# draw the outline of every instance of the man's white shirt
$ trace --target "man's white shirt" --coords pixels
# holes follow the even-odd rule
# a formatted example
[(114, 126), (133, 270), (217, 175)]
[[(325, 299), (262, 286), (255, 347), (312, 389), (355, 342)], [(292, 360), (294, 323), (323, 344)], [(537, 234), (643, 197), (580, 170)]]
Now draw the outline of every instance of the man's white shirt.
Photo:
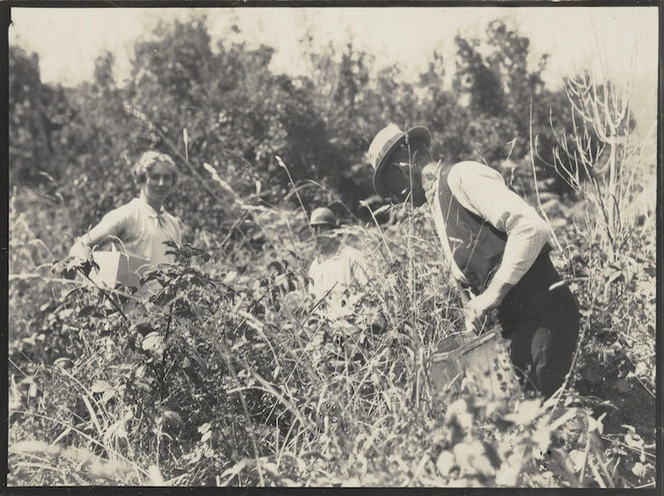
[[(460, 205), (481, 218), (486, 220), (497, 229), (507, 234), (507, 242), (501, 265), (494, 275), (494, 279), (515, 285), (532, 265), (550, 236), (548, 225), (524, 200), (507, 187), (500, 173), (489, 167), (475, 161), (464, 161), (453, 165), (448, 175), (448, 184), (452, 193)], [(446, 226), (438, 198), (438, 192), (440, 165), (435, 162), (426, 166), (422, 172), (426, 195), (441, 244), (446, 257), (450, 262), (453, 276), (460, 281), (465, 281), (463, 274), (454, 261), (446, 231)]]

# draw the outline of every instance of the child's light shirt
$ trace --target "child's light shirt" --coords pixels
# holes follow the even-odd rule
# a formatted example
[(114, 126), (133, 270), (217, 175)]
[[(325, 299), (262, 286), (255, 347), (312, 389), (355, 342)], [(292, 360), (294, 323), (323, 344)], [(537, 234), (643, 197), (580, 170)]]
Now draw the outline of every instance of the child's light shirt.
[(367, 284), (368, 278), (364, 264), (363, 256), (362, 252), (352, 247), (347, 246), (342, 248), (332, 256), (324, 260), (317, 258), (311, 264), (308, 275), (311, 279), (310, 292), (318, 299), (324, 297), (329, 290), (332, 293), (341, 293), (354, 283), (361, 286)]

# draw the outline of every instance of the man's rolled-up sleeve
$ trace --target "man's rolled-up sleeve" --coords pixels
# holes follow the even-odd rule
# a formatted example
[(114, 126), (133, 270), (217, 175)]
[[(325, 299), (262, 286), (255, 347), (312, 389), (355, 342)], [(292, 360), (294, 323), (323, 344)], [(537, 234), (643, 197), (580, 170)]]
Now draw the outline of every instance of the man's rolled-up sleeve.
[(507, 241), (501, 265), (493, 279), (506, 283), (516, 284), (532, 265), (544, 246), (550, 239), (549, 227), (531, 206), (506, 186), (502, 176), (497, 171), (477, 162), (466, 161), (456, 164), (450, 172), (448, 181), (452, 192), (462, 206), (485, 219), (497, 229), (507, 234)]

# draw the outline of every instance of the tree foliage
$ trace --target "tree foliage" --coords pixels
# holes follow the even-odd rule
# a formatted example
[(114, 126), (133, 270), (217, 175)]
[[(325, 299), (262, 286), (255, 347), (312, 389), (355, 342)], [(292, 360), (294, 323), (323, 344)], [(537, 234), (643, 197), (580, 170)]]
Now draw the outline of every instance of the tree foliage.
[[(18, 182), (36, 181), (41, 171), (70, 186), (66, 200), (80, 215), (74, 220), (81, 230), (98, 220), (101, 214), (136, 194), (127, 172), (130, 165), (144, 149), (155, 148), (177, 157), (183, 178), (171, 208), (196, 230), (220, 231), (224, 237), (234, 216), (228, 194), (212, 183), (204, 164), (210, 164), (236, 193), (264, 204), (296, 203), (291, 181), (297, 185), (306, 206), (342, 200), (357, 215), (360, 200), (372, 197), (371, 170), (366, 161), (366, 151), (373, 134), (389, 121), (402, 125), (427, 124), (434, 134), (434, 153), (449, 162), (473, 157), (494, 166), (509, 156), (516, 161), (527, 155), (530, 128), (547, 143), (551, 143), (549, 107), (561, 101), (558, 94), (546, 90), (541, 77), (547, 57), (534, 70), (528, 66), (529, 41), (501, 21), (489, 23), (485, 40), (456, 36), (456, 68), (451, 89), (444, 86), (443, 56), (436, 52), (417, 83), (405, 83), (396, 65), (373, 71), (373, 57), (349, 44), (339, 49), (331, 45), (314, 50), (312, 34), (301, 42), (310, 48), (306, 57), (311, 70), (300, 78), (272, 72), (270, 65), (274, 49), (265, 45), (252, 49), (232, 38), (221, 40), (213, 47), (204, 15), (158, 26), (150, 37), (136, 42), (130, 78), (124, 86), (115, 81), (113, 55), (105, 52), (96, 61), (93, 81), (68, 90), (40, 83), (38, 59), (12, 46), (11, 59), (12, 172)], [(281, 157), (288, 172), (274, 158)]]

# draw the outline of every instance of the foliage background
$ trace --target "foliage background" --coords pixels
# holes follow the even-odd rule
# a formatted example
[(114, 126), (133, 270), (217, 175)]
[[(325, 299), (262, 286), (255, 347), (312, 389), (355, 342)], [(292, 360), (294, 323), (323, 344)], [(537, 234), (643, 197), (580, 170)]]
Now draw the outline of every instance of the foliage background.
[[(403, 82), (397, 65), (374, 72), (372, 56), (349, 43), (342, 51), (309, 43), (307, 76), (274, 75), (268, 67), (274, 48), (220, 40), (214, 50), (204, 15), (159, 26), (151, 38), (135, 43), (130, 81), (121, 87), (115, 80), (113, 54), (98, 56), (93, 80), (71, 88), (41, 83), (38, 57), (12, 45), (9, 55), (10, 181), (10, 482), (16, 484), (126, 484), (167, 482), (172, 484), (383, 485), (649, 486), (654, 482), (655, 190), (654, 137), (637, 142), (630, 136), (636, 123), (619, 107), (630, 99), (606, 81), (592, 81), (594, 99), (609, 102), (607, 115), (616, 125), (607, 136), (598, 126), (604, 118), (574, 90), (587, 74), (569, 79), (561, 90), (549, 90), (542, 81), (546, 55), (535, 70), (528, 67), (529, 40), (502, 21), (491, 21), (480, 39), (456, 36), (456, 66), (450, 89), (443, 89), (443, 57), (436, 52), (416, 82)], [(440, 398), (426, 389), (422, 373), (439, 340), (458, 328), (459, 305), (425, 214), (386, 206), (374, 195), (366, 152), (371, 137), (389, 121), (404, 126), (424, 123), (433, 131), (434, 155), (446, 162), (472, 158), (499, 169), (511, 185), (548, 218), (556, 244), (555, 262), (577, 293), (585, 319), (579, 355), (563, 401), (547, 409), (525, 399), (511, 412), (484, 405), (471, 395)], [(177, 158), (181, 180), (167, 207), (187, 225), (180, 264), (158, 275), (165, 287), (162, 298), (136, 307), (124, 317), (112, 312), (95, 289), (67, 285), (50, 274), (50, 262), (64, 258), (75, 237), (136, 194), (128, 169), (144, 149), (159, 149)], [(314, 255), (312, 244), (298, 239), (309, 211), (324, 203), (336, 211), (347, 226), (343, 234), (376, 261), (376, 283), (359, 294), (353, 311), (330, 323), (307, 294), (306, 268)], [(550, 447), (541, 437), (598, 460), (580, 471), (569, 461), (541, 463), (536, 450)], [(555, 421), (572, 411), (586, 417), (581, 438), (558, 437)], [(365, 306), (385, 311), (388, 333), (376, 336), (361, 331)], [(463, 448), (486, 454), (480, 465), (463, 457)], [(497, 437), (486, 437), (489, 424)]]

